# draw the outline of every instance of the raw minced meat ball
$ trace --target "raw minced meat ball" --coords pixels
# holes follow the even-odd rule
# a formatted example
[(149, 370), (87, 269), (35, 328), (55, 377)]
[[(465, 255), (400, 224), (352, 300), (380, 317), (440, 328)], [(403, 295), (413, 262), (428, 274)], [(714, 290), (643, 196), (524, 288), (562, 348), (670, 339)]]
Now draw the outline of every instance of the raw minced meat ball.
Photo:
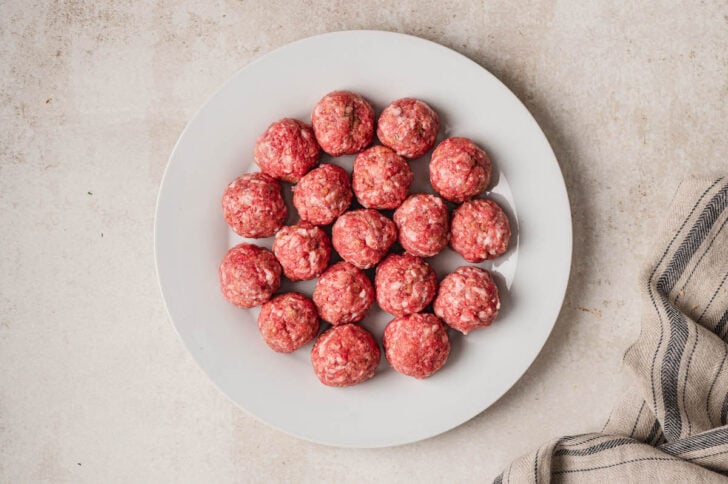
[(498, 289), (488, 271), (474, 266), (461, 266), (442, 280), (434, 305), (434, 313), (441, 318), (451, 327), (465, 334), (476, 328), (489, 326), (497, 316), (500, 306)]
[(351, 264), (344, 261), (333, 265), (322, 274), (318, 280), (313, 293), (313, 300), (322, 319), (334, 325), (356, 322), (360, 321), (364, 318), (374, 302), (375, 297), (373, 285), (364, 272)]
[(397, 239), (397, 232), (394, 222), (375, 210), (369, 209), (362, 209), (347, 212), (338, 217), (332, 228), (332, 238), (333, 246), (342, 258), (346, 261), (361, 269), (369, 269), (378, 263)]
[(421, 157), (434, 146), (439, 128), (439, 118), (435, 111), (424, 102), (413, 98), (404, 98), (395, 101), (385, 108), (379, 118), (377, 126), (377, 136), (382, 143), (391, 148), (399, 155), (410, 159)]
[(249, 173), (239, 177), (229, 184), (223, 193), (222, 204), (224, 217), (228, 225), (239, 235), (250, 238), (263, 238), (272, 236), (284, 223), (287, 216), (287, 209), (282, 196), (280, 183), (268, 175), (261, 173)]
[(242, 243), (230, 249), (224, 257), (219, 268), (219, 274), (221, 289), (225, 298), (234, 305), (244, 308), (249, 308), (258, 306), (269, 300), (280, 287), (280, 278), (282, 270), (280, 265), (271, 251), (253, 244)]
[(257, 140), (255, 147), (255, 160), (261, 171), (274, 178), (288, 182), (295, 183), (312, 168), (317, 164), (320, 154), (320, 150), (311, 127), (297, 120), (289, 118), (285, 118), (271, 124), (268, 128)]
[(316, 336), (320, 324), (317, 311), (311, 299), (299, 293), (292, 292), (279, 295), (264, 303), (258, 317), (258, 325), (261, 335), (268, 346), (276, 352), (287, 353), (292, 352), (306, 344)]
[(389, 148), (382, 146), (374, 146), (357, 155), (354, 162), (352, 180), (352, 187), (357, 199), (362, 206), (375, 209), (395, 209), (405, 200), (409, 187), (413, 181), (414, 176), (408, 164), (404, 159)]
[(394, 369), (400, 373), (420, 379), (428, 377), (437, 371), (446, 363), (450, 350), (450, 343), (446, 328), (439, 318), (433, 314), (418, 313), (396, 318), (387, 325), (382, 340), (386, 358)]
[(375, 289), (377, 302), (383, 310), (396, 316), (403, 316), (407, 314), (417, 313), (425, 309), (435, 296), (437, 289), (437, 277), (433, 269), (419, 257), (409, 254), (391, 254), (377, 266), (375, 277)]
[(317, 141), (324, 151), (333, 156), (338, 156), (358, 153), (368, 146), (372, 141), (374, 133), (374, 110), (370, 103), (358, 94), (347, 91), (334, 91), (323, 97), (314, 108), (311, 118), (313, 128)]
[(314, 345), (311, 355), (312, 365), (317, 376), (324, 385), (339, 387), (351, 386), (367, 380), (373, 377), (381, 357), (381, 353), (378, 345), (372, 334), (360, 326), (353, 324), (346, 324), (339, 326), (334, 326), (319, 336)]
[(417, 194), (409, 196), (395, 212), (393, 218), (398, 230), (400, 244), (407, 252), (420, 257), (431, 257), (437, 254), (447, 245), (449, 238), (449, 220), (447, 208), (443, 200), (435, 195), (425, 194)]
[(431, 185), (442, 197), (456, 203), (461, 203), (481, 193), (490, 184), (491, 172), (491, 161), (485, 152), (469, 139), (456, 137), (446, 139), (437, 146), (433, 152), (429, 168)]
[(451, 237), (450, 246), (467, 261), (477, 263), (488, 259), (492, 259), (506, 252), (509, 242), (511, 232), (508, 219), (501, 207), (491, 200), (475, 199), (464, 203), (454, 211), (451, 227)]
[(284, 226), (277, 232), (273, 244), (272, 249), (281, 266), (286, 277), (292, 281), (308, 280), (318, 277), (328, 266), (332, 250), (330, 238), (323, 229), (307, 222), (302, 222), (292, 226)]
[(319, 167), (307, 173), (293, 189), (293, 203), (302, 219), (316, 225), (329, 225), (350, 206), (353, 197), (349, 176), (343, 168), (330, 164), (324, 164)]

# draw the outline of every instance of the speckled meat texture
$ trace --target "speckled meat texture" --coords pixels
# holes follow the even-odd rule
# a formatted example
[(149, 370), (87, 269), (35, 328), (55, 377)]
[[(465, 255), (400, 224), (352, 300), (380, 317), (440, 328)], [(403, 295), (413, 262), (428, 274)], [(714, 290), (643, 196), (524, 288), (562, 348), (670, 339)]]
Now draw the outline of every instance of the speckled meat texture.
[(293, 203), (302, 219), (316, 225), (329, 225), (340, 215), (348, 209), (353, 197), (349, 176), (343, 168), (330, 164), (324, 164), (305, 175), (293, 189)]
[(439, 318), (433, 314), (425, 314), (419, 313), (396, 318), (389, 323), (384, 332), (382, 341), (386, 358), (392, 367), (400, 373), (420, 379), (429, 377), (441, 368), (447, 360), (450, 350), (450, 343), (446, 328)]
[(263, 305), (258, 317), (258, 326), (262, 337), (266, 344), (276, 352), (289, 353), (294, 351), (312, 340), (317, 334), (320, 323), (316, 309), (311, 299), (299, 293), (292, 292), (279, 295), (270, 300)]
[(341, 215), (334, 224), (332, 230), (332, 239), (334, 248), (344, 260), (361, 269), (368, 269), (377, 264), (386, 254), (397, 238), (397, 232), (394, 222), (377, 211), (370, 209), (361, 209), (347, 212)]
[(360, 326), (352, 324), (332, 327), (320, 336), (314, 345), (311, 355), (312, 365), (317, 376), (324, 385), (338, 387), (343, 387), (359, 384), (373, 377), (381, 357), (381, 352), (377, 343), (372, 334)]
[(456, 209), (453, 215), (451, 229), (451, 247), (467, 261), (476, 263), (495, 258), (503, 254), (507, 251), (511, 234), (508, 218), (500, 207), (494, 201), (483, 199), (475, 199), (465, 203)]
[(317, 164), (320, 154), (320, 150), (311, 127), (297, 120), (289, 118), (285, 118), (272, 124), (257, 140), (255, 148), (255, 160), (261, 171), (276, 179), (296, 184), (300, 179), (304, 175)]
[(262, 173), (249, 173), (239, 177), (229, 184), (223, 193), (222, 206), (225, 220), (235, 233), (244, 237), (253, 238), (263, 238), (272, 236), (285, 222), (287, 215), (287, 209), (282, 196), (280, 183), (271, 177)]
[(364, 272), (347, 262), (340, 262), (333, 265), (319, 278), (313, 294), (313, 300), (322, 319), (336, 325), (361, 321), (366, 315), (373, 303), (375, 297), (373, 285)]
[(313, 129), (318, 143), (324, 151), (333, 156), (338, 156), (358, 153), (371, 144), (374, 133), (374, 109), (363, 97), (358, 94), (347, 91), (334, 91), (323, 97), (315, 107), (311, 117)]
[(377, 302), (383, 310), (396, 316), (403, 316), (408, 314), (417, 313), (425, 309), (435, 296), (437, 289), (437, 277), (432, 268), (420, 258), (409, 254), (391, 254), (377, 266), (375, 278), (375, 289)]
[(442, 197), (456, 203), (461, 203), (479, 194), (489, 185), (491, 177), (491, 162), (485, 151), (480, 148), (467, 138), (448, 138), (438, 145), (433, 152), (430, 164), (430, 180), (433, 187)]
[(461, 266), (441, 281), (439, 290), (434, 303), (434, 312), (451, 327), (465, 334), (477, 328), (489, 326), (497, 316), (500, 306), (498, 289), (488, 271), (474, 266)]
[(266, 249), (252, 244), (242, 243), (230, 249), (224, 257), (219, 268), (219, 274), (221, 289), (224, 297), (234, 305), (244, 308), (249, 308), (258, 306), (269, 300), (273, 294), (279, 289), (282, 269), (272, 252)]
[(274, 240), (272, 249), (281, 266), (286, 277), (292, 281), (309, 280), (320, 276), (327, 267), (331, 257), (332, 247), (329, 237), (324, 230), (307, 222), (302, 222), (292, 226), (284, 226), (277, 233)]
[(385, 108), (379, 118), (377, 126), (377, 134), (380, 141), (385, 145), (391, 148), (399, 155), (411, 159), (421, 157), (434, 146), (439, 128), (439, 117), (431, 107), (422, 101), (412, 98), (404, 98), (395, 101)]
[(447, 208), (443, 200), (435, 195), (425, 194), (416, 194), (408, 197), (405, 201), (395, 212), (393, 218), (398, 230), (400, 244), (409, 253), (421, 257), (431, 257), (437, 254), (447, 245), (449, 238), (449, 220)]
[(382, 146), (374, 146), (357, 155), (354, 163), (352, 181), (353, 190), (359, 203), (364, 207), (376, 209), (395, 209), (404, 201), (414, 177), (411, 169), (406, 161), (389, 148)]

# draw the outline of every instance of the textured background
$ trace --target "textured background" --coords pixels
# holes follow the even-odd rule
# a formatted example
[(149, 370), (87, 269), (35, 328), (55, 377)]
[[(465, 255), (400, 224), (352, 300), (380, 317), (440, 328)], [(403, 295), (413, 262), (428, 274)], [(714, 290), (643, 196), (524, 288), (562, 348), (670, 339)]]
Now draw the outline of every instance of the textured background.
[[(728, 2), (693, 2), (638, 6), (638, 2), (564, 2), (556, 1), (442, 2), (202, 2), (182, 1), (53, 2), (3, 1), (0, 13), (0, 481), (140, 481), (217, 482), (279, 480), (328, 481), (481, 481), (494, 476), (507, 462), (552, 436), (600, 429), (620, 389), (620, 365), (623, 352), (639, 331), (639, 303), (635, 288), (637, 274), (663, 210), (682, 176), (728, 170)], [(183, 126), (210, 93), (246, 63), (285, 43), (320, 32), (361, 28), (400, 31), (437, 41), (469, 56), (498, 76), (523, 100), (547, 134), (564, 172), (572, 205), (575, 245), (571, 280), (561, 316), (541, 355), (522, 379), (493, 407), (454, 431), (416, 444), (381, 450), (334, 449), (303, 442), (266, 427), (234, 406), (212, 386), (183, 348), (165, 314), (154, 273), (152, 231), (156, 194), (167, 158)]]

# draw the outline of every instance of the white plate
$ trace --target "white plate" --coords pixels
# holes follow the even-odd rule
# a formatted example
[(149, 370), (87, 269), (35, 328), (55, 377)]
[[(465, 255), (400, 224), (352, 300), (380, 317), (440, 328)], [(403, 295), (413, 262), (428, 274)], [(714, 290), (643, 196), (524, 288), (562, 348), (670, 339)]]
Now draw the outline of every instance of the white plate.
[[(320, 35), (289, 44), (246, 66), (212, 96), (188, 124), (170, 157), (159, 194), (155, 226), (155, 254), (160, 284), (171, 320), (190, 353), (219, 388), (246, 411), (274, 427), (305, 439), (336, 446), (381, 447), (416, 441), (444, 432), (470, 419), (496, 401), (521, 377), (545, 343), (560, 309), (567, 283), (571, 254), (571, 220), (565, 186), (556, 159), (541, 129), (518, 99), (490, 73), (467, 58), (438, 44), (402, 34), (372, 31), (352, 31)], [(228, 248), (240, 241), (225, 225), (219, 204), (226, 184), (243, 172), (256, 170), (252, 155), (256, 138), (271, 122), (286, 116), (308, 121), (313, 106), (325, 93), (339, 88), (361, 92), (379, 111), (394, 99), (411, 95), (425, 100), (441, 115), (441, 136), (468, 136), (485, 148), (494, 162), (494, 183), (487, 195), (501, 203), (510, 215), (514, 234), (510, 251), (495, 262), (481, 265), (494, 271), (501, 290), (502, 312), (490, 328), (477, 330), (466, 337), (452, 331), (452, 351), (446, 366), (431, 378), (420, 381), (395, 373), (383, 358), (376, 377), (362, 385), (346, 388), (329, 388), (318, 383), (309, 361), (310, 344), (290, 355), (275, 354), (261, 340), (256, 325), (257, 310), (241, 310), (225, 302), (218, 287), (218, 264)], [(431, 261), (440, 278), (465, 261), (449, 249)], [(390, 318), (376, 307), (362, 324), (379, 337)], [(414, 191), (429, 190), (426, 158), (411, 162), (417, 179)], [(284, 285), (310, 294), (314, 282)], [(351, 171), (352, 156), (333, 160)], [(270, 247), (271, 239), (258, 242)]]

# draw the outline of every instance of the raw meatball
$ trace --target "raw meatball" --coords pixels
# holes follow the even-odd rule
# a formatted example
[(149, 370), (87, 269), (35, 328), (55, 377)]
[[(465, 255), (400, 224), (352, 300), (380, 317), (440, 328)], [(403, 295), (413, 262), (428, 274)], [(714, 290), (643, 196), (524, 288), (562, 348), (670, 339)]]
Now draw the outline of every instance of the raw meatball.
[(380, 349), (372, 334), (360, 326), (352, 324), (332, 327), (321, 335), (314, 345), (311, 355), (312, 365), (317, 376), (324, 385), (339, 387), (351, 386), (367, 380), (373, 377), (381, 357)]
[(334, 248), (344, 260), (361, 269), (368, 269), (377, 264), (384, 256), (397, 238), (395, 223), (374, 209), (362, 209), (347, 212), (341, 215), (334, 224), (332, 230), (332, 239)]
[(320, 154), (320, 150), (311, 127), (297, 120), (289, 118), (285, 118), (272, 124), (257, 140), (255, 148), (255, 160), (261, 171), (274, 178), (293, 183), (297, 183), (301, 177), (317, 164)]
[(349, 176), (344, 169), (338, 166), (329, 164), (324, 164), (305, 175), (293, 189), (293, 203), (299, 213), (301, 219), (316, 225), (329, 225), (350, 206), (353, 197)]
[(249, 308), (258, 306), (269, 300), (273, 294), (279, 289), (282, 269), (272, 252), (264, 248), (248, 243), (242, 243), (230, 249), (224, 257), (219, 268), (220, 285), (224, 297), (234, 305), (244, 308)]
[(511, 232), (508, 219), (501, 207), (491, 200), (476, 199), (464, 203), (454, 211), (451, 228), (452, 234), (450, 243), (451, 247), (463, 257), (468, 262), (478, 263), (488, 259), (492, 259), (506, 252), (508, 247)]
[(404, 98), (395, 101), (385, 108), (379, 118), (377, 128), (377, 136), (383, 144), (393, 149), (398, 155), (408, 158), (417, 158), (422, 156), (434, 146), (439, 128), (439, 118), (435, 111), (424, 102), (413, 98)]
[(367, 208), (382, 209), (395, 209), (405, 200), (409, 187), (413, 180), (413, 173), (406, 161), (389, 148), (382, 146), (374, 146), (357, 155), (354, 163), (352, 180), (353, 190), (360, 204)]
[(428, 377), (437, 371), (446, 363), (450, 350), (450, 343), (446, 328), (439, 318), (433, 314), (413, 314), (396, 318), (389, 323), (384, 332), (382, 340), (386, 358), (394, 369), (400, 373), (420, 379)]
[(313, 300), (322, 319), (336, 325), (361, 321), (366, 315), (373, 303), (375, 298), (373, 285), (364, 272), (347, 262), (340, 262), (333, 265), (321, 275), (314, 290)]
[(461, 266), (442, 280), (434, 305), (434, 313), (441, 318), (451, 327), (465, 334), (476, 328), (489, 326), (496, 317), (500, 308), (498, 289), (488, 271), (474, 266)]
[(324, 151), (333, 156), (359, 153), (372, 142), (374, 131), (374, 109), (363, 97), (355, 93), (347, 91), (335, 91), (324, 96), (314, 108), (311, 118), (313, 129), (319, 144)]
[(395, 212), (393, 218), (399, 232), (399, 242), (407, 252), (420, 257), (431, 257), (437, 254), (447, 245), (449, 238), (448, 210), (442, 199), (434, 195), (426, 194), (416, 194), (409, 196)]
[(264, 304), (258, 317), (258, 325), (261, 335), (268, 346), (276, 352), (287, 353), (293, 352), (313, 339), (316, 335), (320, 325), (318, 315), (313, 302), (307, 297), (299, 293), (292, 292), (279, 295)]
[(433, 187), (442, 197), (456, 203), (460, 203), (473, 197), (482, 192), (490, 184), (491, 172), (491, 162), (485, 151), (478, 147), (469, 138), (448, 138), (438, 145), (433, 152), (430, 164), (430, 180)]
[(437, 277), (432, 268), (420, 258), (409, 254), (392, 254), (377, 266), (375, 277), (375, 289), (377, 302), (383, 310), (396, 316), (403, 316), (408, 314), (417, 313), (425, 309), (435, 296), (437, 289)]
[(292, 226), (283, 226), (276, 235), (273, 244), (272, 249), (283, 269), (284, 275), (291, 281), (309, 280), (318, 277), (328, 266), (332, 250), (331, 241), (324, 230), (307, 222), (302, 222)]
[(235, 233), (244, 237), (253, 238), (263, 238), (272, 236), (284, 223), (287, 216), (287, 209), (282, 196), (280, 183), (266, 174), (260, 173), (249, 173), (239, 177), (229, 184), (223, 193), (222, 206), (225, 220)]

